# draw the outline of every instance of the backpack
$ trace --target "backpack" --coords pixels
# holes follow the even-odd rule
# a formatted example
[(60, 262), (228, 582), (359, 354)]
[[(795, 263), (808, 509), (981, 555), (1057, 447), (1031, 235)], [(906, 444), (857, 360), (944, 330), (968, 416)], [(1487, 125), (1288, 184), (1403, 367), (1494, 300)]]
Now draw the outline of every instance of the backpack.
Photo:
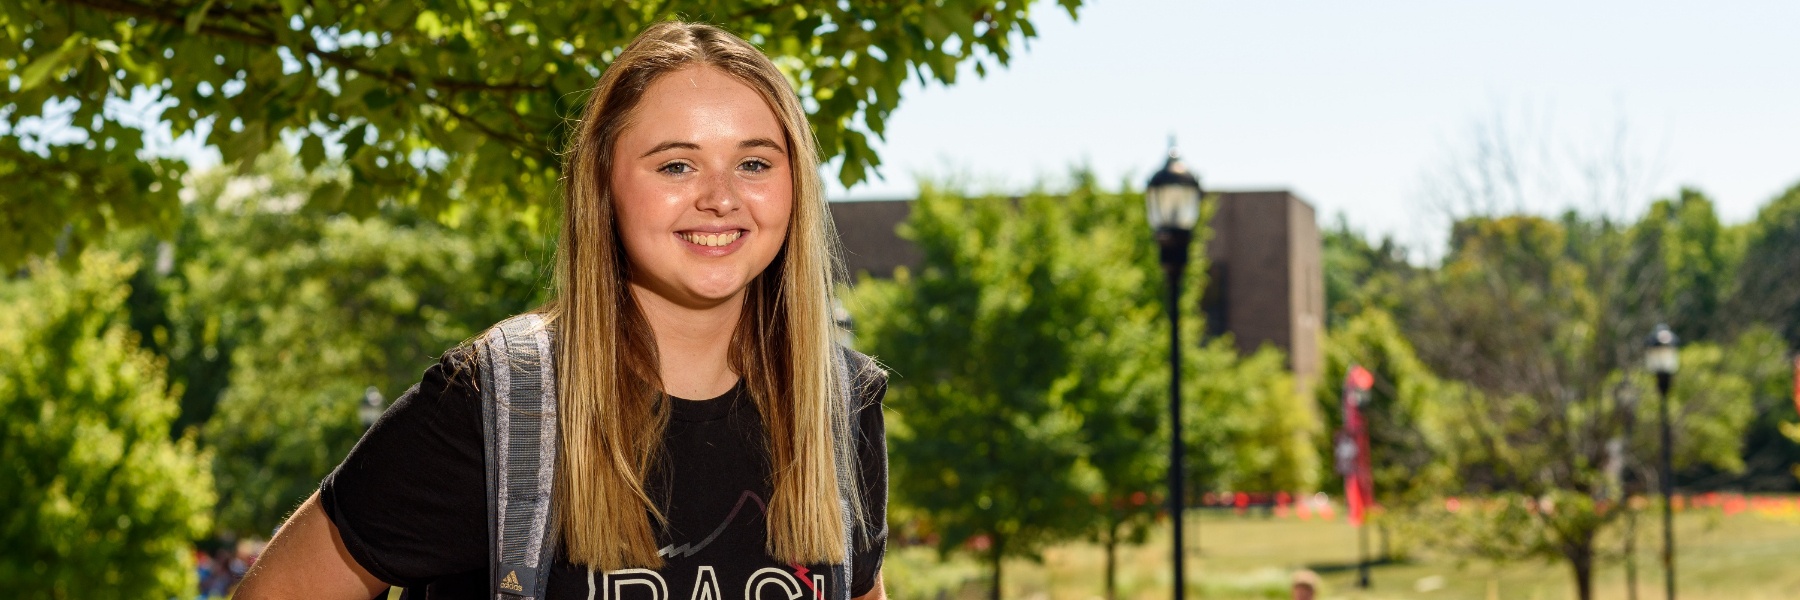
[[(489, 540), (489, 597), (495, 600), (542, 600), (558, 540), (554, 521), (553, 490), (559, 445), (557, 390), (553, 357), (554, 333), (540, 314), (527, 313), (504, 320), (479, 337), (475, 344), (481, 394)], [(848, 495), (842, 495), (845, 532), (857, 531), (856, 535), (846, 535), (846, 563), (833, 567), (847, 594), (856, 540), (862, 539), (864, 531), (854, 526)], [(850, 392), (849, 351), (844, 349), (835, 360), (841, 397), (854, 402)], [(851, 431), (834, 431), (840, 454), (851, 450)], [(839, 485), (852, 485), (853, 472), (840, 461)]]
[(541, 315), (527, 313), (501, 322), (486, 333), (475, 343), (481, 392), (486, 484), (488, 507), (490, 597), (500, 600), (507, 595), (535, 600), (543, 598), (558, 528), (552, 526), (553, 488), (558, 445), (556, 388), (551, 336)]

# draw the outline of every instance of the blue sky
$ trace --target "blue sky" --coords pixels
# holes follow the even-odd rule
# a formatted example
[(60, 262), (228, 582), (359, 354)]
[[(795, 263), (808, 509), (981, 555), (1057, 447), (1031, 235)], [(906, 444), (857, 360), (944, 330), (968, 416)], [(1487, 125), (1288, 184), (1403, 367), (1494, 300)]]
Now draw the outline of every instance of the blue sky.
[[(879, 146), (887, 180), (829, 192), (836, 199), (904, 197), (914, 193), (918, 178), (965, 177), (991, 188), (1020, 189), (1042, 176), (1059, 177), (1074, 163), (1090, 164), (1106, 182), (1139, 181), (1156, 168), (1171, 132), (1210, 189), (1290, 188), (1318, 208), (1323, 221), (1345, 212), (1354, 228), (1428, 246), (1441, 228), (1422, 181), (1453, 155), (1471, 148), (1470, 127), (1497, 114), (1534, 116), (1541, 146), (1599, 148), (1622, 128), (1629, 141), (1610, 154), (1644, 165), (1642, 188), (1623, 210), (1634, 216), (1652, 199), (1688, 184), (1713, 196), (1727, 222), (1747, 221), (1764, 202), (1800, 178), (1800, 2), (1770, 2), (1314, 1), (1217, 2), (1098, 0), (1083, 8), (1078, 23), (1047, 1), (1033, 7), (1040, 34), (1008, 67), (977, 80), (971, 72), (954, 86), (909, 87)], [(1558, 210), (1576, 202), (1551, 198), (1537, 210)]]

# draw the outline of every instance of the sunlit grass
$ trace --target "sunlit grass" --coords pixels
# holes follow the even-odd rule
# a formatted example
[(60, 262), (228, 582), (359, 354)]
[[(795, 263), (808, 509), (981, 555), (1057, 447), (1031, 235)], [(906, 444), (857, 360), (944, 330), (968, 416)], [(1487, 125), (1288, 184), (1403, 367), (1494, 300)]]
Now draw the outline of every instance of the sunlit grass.
[[(1374, 567), (1371, 590), (1356, 589), (1354, 569), (1331, 570), (1330, 566), (1352, 566), (1356, 557), (1356, 531), (1341, 519), (1329, 521), (1209, 515), (1190, 521), (1189, 547), (1198, 532), (1200, 555), (1189, 554), (1188, 579), (1192, 597), (1212, 599), (1287, 598), (1291, 572), (1302, 567), (1322, 568), (1323, 598), (1377, 599), (1574, 599), (1573, 577), (1565, 563), (1465, 561), (1415, 550), (1411, 562)], [(1681, 598), (1693, 600), (1770, 600), (1800, 597), (1800, 524), (1792, 515), (1746, 512), (1726, 516), (1716, 509), (1679, 513), (1676, 520), (1678, 591)], [(1103, 596), (1104, 551), (1095, 544), (1072, 543), (1046, 551), (1043, 563), (1010, 559), (1006, 564), (1004, 597), (1040, 600), (1087, 600)], [(890, 548), (885, 571), (890, 594), (898, 598), (985, 598), (988, 573), (975, 556), (956, 555), (942, 562), (930, 548)], [(1170, 596), (1169, 540), (1166, 529), (1153, 534), (1146, 544), (1120, 550), (1118, 579), (1121, 599), (1161, 599)], [(1638, 599), (1662, 599), (1663, 574), (1658, 559), (1661, 543), (1660, 516), (1647, 511), (1640, 516), (1638, 554)], [(1597, 566), (1595, 599), (1627, 599), (1624, 564), (1615, 558)]]

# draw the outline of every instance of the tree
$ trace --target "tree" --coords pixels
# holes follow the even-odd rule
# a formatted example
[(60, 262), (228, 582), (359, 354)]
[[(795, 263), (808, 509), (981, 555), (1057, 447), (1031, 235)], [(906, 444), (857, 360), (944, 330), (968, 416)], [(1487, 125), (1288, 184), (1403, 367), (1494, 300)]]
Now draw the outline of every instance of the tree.
[[(1579, 597), (1589, 599), (1600, 532), (1622, 514), (1618, 478), (1606, 466), (1621, 456), (1649, 456), (1658, 446), (1651, 427), (1638, 428), (1634, 439), (1622, 438), (1638, 411), (1629, 400), (1654, 398), (1643, 371), (1633, 368), (1644, 330), (1632, 325), (1633, 314), (1618, 309), (1635, 290), (1624, 284), (1626, 240), (1619, 228), (1566, 215), (1562, 223), (1534, 217), (1469, 218), (1457, 223), (1448, 260), (1420, 285), (1407, 329), (1430, 370), (1466, 385), (1448, 418), (1456, 446), (1464, 449), (1460, 489), (1495, 497), (1501, 509), (1469, 512), (1465, 527), (1445, 527), (1448, 544), (1489, 557), (1543, 556), (1564, 559), (1571, 567)], [(1727, 470), (1741, 470), (1737, 449), (1749, 417), (1748, 386), (1714, 344), (1696, 343), (1683, 348), (1683, 370), (1672, 398), (1676, 464), (1681, 467), (1704, 464)]]
[(1732, 232), (1720, 224), (1711, 200), (1697, 189), (1683, 188), (1677, 198), (1656, 201), (1630, 231), (1632, 247), (1628, 278), (1634, 294), (1624, 300), (1633, 312), (1659, 314), (1684, 341), (1722, 341), (1730, 334), (1723, 308), (1731, 296), (1735, 270), (1742, 259), (1741, 248)]
[[(1034, 555), (1044, 544), (1085, 533), (1108, 549), (1108, 595), (1114, 593), (1110, 573), (1118, 545), (1137, 542), (1164, 511), (1167, 468), (1167, 334), (1162, 279), (1141, 214), (1142, 194), (1100, 192), (1090, 177), (1082, 173), (1065, 193), (1036, 192), (1019, 198), (966, 196), (934, 189), (922, 193), (901, 233), (917, 242), (925, 258), (917, 273), (901, 269), (892, 281), (862, 280), (846, 301), (858, 323), (857, 341), (896, 373), (889, 399), (896, 503), (911, 506), (932, 522), (944, 552), (984, 539), (998, 594), (1001, 558)], [(1254, 489), (1305, 489), (1317, 464), (1308, 441), (1316, 420), (1284, 371), (1281, 353), (1269, 350), (1241, 360), (1227, 338), (1184, 351), (1185, 431), (1191, 469), (1210, 485), (1239, 485)], [(1189, 277), (1182, 306), (1198, 307), (1203, 279)], [(1205, 324), (1190, 310), (1184, 339), (1194, 345)], [(1191, 250), (1204, 274), (1204, 230)]]
[[(1053, 226), (1072, 229), (1077, 242), (1051, 257), (1058, 269), (1079, 273), (1053, 293), (1078, 297), (1077, 308), (1059, 316), (1067, 334), (1058, 341), (1071, 345), (1076, 355), (1070, 375), (1085, 383), (1070, 394), (1083, 416), (1080, 430), (1090, 464), (1100, 472), (1099, 517), (1089, 532), (1106, 550), (1106, 597), (1116, 597), (1116, 555), (1120, 545), (1141, 543), (1157, 517), (1166, 517), (1168, 384), (1166, 290), (1152, 237), (1143, 217), (1141, 192), (1102, 192), (1089, 174), (1077, 173), (1075, 185), (1056, 199), (1061, 212), (1044, 211), (1029, 218), (1050, 220)], [(1318, 456), (1308, 442), (1317, 430), (1317, 416), (1299, 393), (1282, 352), (1267, 346), (1245, 358), (1228, 336), (1206, 340), (1203, 312), (1187, 309), (1182, 320), (1183, 432), (1186, 497), (1192, 504), (1207, 490), (1313, 490)], [(1208, 227), (1195, 230), (1179, 301), (1181, 307), (1199, 307), (1206, 286)], [(1210, 197), (1203, 206), (1199, 223), (1209, 223), (1217, 201)]]
[(888, 396), (895, 499), (928, 513), (942, 552), (970, 543), (980, 544), (993, 574), (992, 597), (999, 598), (1003, 557), (1032, 556), (1047, 543), (1085, 532), (1092, 522), (1089, 497), (1100, 491), (1099, 473), (1086, 459), (1081, 433), (1082, 415), (1073, 393), (1087, 382), (1076, 374), (1071, 340), (1091, 338), (1102, 323), (1085, 319), (1084, 294), (1069, 285), (1095, 283), (1089, 273), (1049, 259), (1047, 253), (1074, 254), (1069, 228), (1059, 228), (1046, 213), (1066, 214), (1053, 198), (1036, 194), (1013, 203), (1001, 198), (967, 198), (926, 188), (902, 231), (919, 245), (925, 260), (916, 275), (900, 268), (892, 282), (861, 281), (846, 303), (857, 319), (859, 344), (896, 374)]
[(1800, 281), (1792, 275), (1800, 271), (1800, 184), (1796, 184), (1762, 208), (1750, 228), (1741, 266), (1737, 270), (1736, 291), (1729, 309), (1736, 323), (1761, 323), (1775, 329), (1792, 349), (1800, 349)]
[(1071, 356), (1056, 384), (1081, 417), (1078, 428), (1086, 462), (1094, 469), (1098, 489), (1089, 497), (1093, 520), (1086, 532), (1105, 548), (1104, 589), (1106, 598), (1117, 598), (1117, 556), (1120, 545), (1142, 542), (1158, 515), (1167, 513), (1160, 489), (1166, 488), (1166, 366), (1145, 349), (1156, 347), (1164, 337), (1155, 271), (1141, 267), (1152, 258), (1141, 216), (1142, 197), (1138, 194), (1105, 192), (1088, 172), (1077, 172), (1073, 187), (1027, 217), (1035, 223), (1032, 230), (1053, 232), (1044, 241), (1061, 245), (1036, 254), (1054, 272), (1064, 273), (1049, 288), (1034, 292), (1034, 298), (1058, 297), (1063, 310), (1054, 316), (1064, 328), (1059, 341), (1069, 346)]
[[(1800, 183), (1770, 201), (1746, 227), (1743, 259), (1736, 271), (1733, 293), (1725, 309), (1734, 328), (1768, 328), (1778, 336), (1789, 355), (1800, 348), (1800, 286), (1791, 273), (1800, 272)], [(1759, 488), (1779, 487), (1791, 490), (1800, 478), (1800, 425), (1785, 420), (1791, 373), (1777, 373), (1756, 382), (1758, 416), (1746, 441), (1749, 470), (1755, 478), (1747, 484)], [(1770, 475), (1787, 469), (1792, 479)]]
[(1377, 309), (1393, 314), (1401, 308), (1399, 295), (1400, 287), (1417, 269), (1407, 262), (1406, 250), (1387, 235), (1378, 243), (1372, 243), (1351, 228), (1345, 216), (1339, 212), (1336, 223), (1322, 232), (1321, 257), (1325, 291), (1326, 331), (1340, 327), (1369, 309)]
[[(1313, 440), (1323, 432), (1317, 410), (1288, 369), (1285, 354), (1269, 345), (1242, 357), (1228, 336), (1206, 341), (1199, 349), (1184, 348), (1183, 361), (1184, 423), (1183, 427), (1190, 500), (1198, 500), (1206, 491), (1282, 491), (1309, 492), (1317, 489), (1320, 461)], [(1184, 340), (1200, 339), (1197, 322), (1195, 331), (1184, 331)], [(1168, 375), (1165, 369), (1154, 382), (1166, 387)], [(1200, 321), (1197, 315), (1184, 316), (1184, 330), (1188, 321)], [(1196, 295), (1184, 306), (1199, 306)], [(1162, 389), (1158, 395), (1165, 405), (1167, 391)]]
[[(1504, 562), (1529, 557), (1565, 559), (1575, 572), (1578, 596), (1590, 599), (1593, 566), (1613, 554), (1594, 541), (1633, 510), (1624, 501), (1633, 490), (1607, 466), (1622, 457), (1641, 481), (1655, 481), (1655, 458), (1661, 449), (1653, 414), (1659, 401), (1651, 375), (1640, 371), (1608, 379), (1615, 392), (1588, 402), (1585, 410), (1571, 413), (1559, 433), (1587, 428), (1618, 442), (1619, 453), (1604, 451), (1561, 460), (1549, 456), (1568, 447), (1520, 432), (1545, 420), (1533, 414), (1532, 400), (1486, 397), (1484, 392), (1467, 387), (1456, 409), (1458, 444), (1472, 449), (1467, 465), (1488, 465), (1511, 474), (1488, 474), (1486, 486), (1460, 488), (1481, 494), (1483, 500), (1467, 502), (1461, 510), (1427, 509), (1410, 513), (1411, 525), (1439, 545), (1467, 554)], [(1679, 471), (1706, 464), (1725, 471), (1743, 469), (1738, 447), (1744, 424), (1750, 419), (1749, 386), (1731, 363), (1757, 348), (1756, 342), (1725, 348), (1704, 342), (1681, 349), (1682, 370), (1669, 397), (1675, 434), (1675, 468)], [(1641, 420), (1630, 439), (1623, 436), (1626, 421)], [(1533, 482), (1527, 470), (1542, 469)], [(1560, 477), (1571, 485), (1553, 484)]]
[[(1735, 452), (1748, 420), (1741, 367), (1720, 361), (1719, 288), (1730, 280), (1734, 251), (1733, 233), (1720, 227), (1708, 200), (1691, 190), (1654, 208), (1649, 218), (1629, 226), (1623, 210), (1643, 197), (1653, 170), (1632, 154), (1631, 139), (1622, 125), (1594, 152), (1552, 137), (1549, 122), (1525, 111), (1522, 119), (1498, 110), (1491, 120), (1476, 123), (1467, 149), (1447, 151), (1448, 161), (1427, 181), (1429, 198), (1452, 219), (1448, 255), (1408, 286), (1399, 324), (1429, 370), (1454, 384), (1447, 422), (1452, 446), (1462, 449), (1457, 490), (1493, 496), (1502, 508), (1467, 512), (1472, 528), (1447, 527), (1438, 539), (1470, 551), (1498, 557), (1537, 556), (1564, 560), (1571, 568), (1580, 598), (1590, 598), (1598, 535), (1622, 513), (1620, 499), (1652, 474), (1643, 465), (1645, 428), (1626, 436), (1643, 405), (1642, 340), (1655, 323), (1681, 319), (1675, 326), (1703, 341), (1683, 350), (1694, 355), (1682, 379), (1717, 384), (1689, 389), (1673, 423), (1678, 463), (1741, 471)], [(1562, 210), (1555, 219), (1525, 215)]]
[(195, 587), (190, 541), (206, 532), (214, 494), (205, 456), (197, 451), (192, 437), (171, 441), (167, 431), (178, 407), (164, 380), (162, 361), (139, 347), (122, 314), (126, 281), (135, 266), (110, 254), (89, 251), (73, 261), (80, 269), (68, 271), (42, 261), (35, 261), (24, 277), (0, 283), (0, 353), (10, 358), (0, 363), (0, 506), (8, 507), (0, 522), (0, 582), (15, 596), (35, 598), (113, 598), (186, 597)]
[[(0, 6), (0, 76), (11, 90), (0, 106), (0, 255), (0, 266), (49, 250), (59, 239), (78, 245), (121, 225), (149, 224), (166, 233), (175, 225), (183, 164), (144, 153), (143, 133), (165, 127), (176, 137), (194, 131), (219, 150), (226, 164), (242, 168), (279, 142), (292, 145), (309, 172), (332, 160), (349, 166), (351, 194), (343, 184), (320, 187), (307, 201), (313, 206), (367, 215), (385, 200), (398, 200), (432, 217), (459, 203), (506, 205), (552, 192), (571, 120), (600, 72), (639, 30), (673, 16), (717, 23), (761, 46), (791, 78), (807, 109), (825, 157), (839, 160), (839, 179), (847, 185), (862, 180), (880, 163), (867, 138), (881, 135), (908, 78), (951, 84), (967, 64), (979, 75), (1009, 62), (1018, 44), (1035, 36), (1029, 1), (953, 0), (932, 3), (732, 0), (589, 2), (562, 0), (520, 3), (419, 1), (382, 3), (275, 0), (148, 2), (137, 0), (28, 0)], [(135, 100), (148, 114), (107, 106)], [(1057, 0), (1073, 17), (1080, 0)]]
[(184, 399), (203, 444), (218, 457), (213, 467), (219, 488), (218, 526), (241, 534), (272, 531), (343, 457), (363, 431), (356, 410), (370, 388), (391, 400), (415, 383), (437, 355), (498, 321), (541, 303), (550, 249), (523, 220), (469, 211), (463, 216), (480, 224), (459, 229), (445, 228), (402, 207), (390, 207), (369, 218), (312, 214), (296, 208), (328, 173), (302, 174), (289, 156), (279, 151), (268, 155), (248, 177), (221, 170), (198, 176), (171, 254), (169, 273), (152, 279), (168, 308), (164, 333), (175, 372), (225, 380), (225, 384), (199, 386), (201, 395)]
[[(1329, 432), (1343, 428), (1342, 385), (1351, 366), (1359, 364), (1374, 375), (1375, 384), (1361, 410), (1368, 431), (1375, 498), (1386, 509), (1401, 512), (1435, 503), (1457, 482), (1457, 466), (1463, 463), (1450, 435), (1445, 406), (1455, 399), (1456, 386), (1439, 378), (1423, 364), (1391, 314), (1370, 307), (1331, 331), (1325, 343), (1325, 365), (1315, 399)], [(1331, 438), (1319, 438), (1319, 453), (1329, 455)], [(1329, 478), (1340, 480), (1334, 472)]]

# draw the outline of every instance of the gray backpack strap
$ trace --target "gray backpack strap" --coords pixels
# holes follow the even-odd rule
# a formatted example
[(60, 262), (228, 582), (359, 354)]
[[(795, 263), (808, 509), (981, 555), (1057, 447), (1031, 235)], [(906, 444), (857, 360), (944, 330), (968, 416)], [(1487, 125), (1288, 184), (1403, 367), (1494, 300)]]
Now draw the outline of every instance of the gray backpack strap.
[(490, 598), (497, 600), (542, 600), (555, 551), (556, 531), (552, 502), (558, 443), (556, 388), (551, 336), (541, 315), (525, 314), (500, 322), (476, 341), (482, 397), (490, 554)]
[(845, 417), (834, 424), (834, 440), (838, 457), (837, 464), (837, 478), (840, 489), (841, 514), (844, 528), (845, 559), (837, 579), (842, 582), (843, 600), (849, 600), (855, 571), (853, 565), (855, 552), (861, 544), (863, 519), (851, 511), (861, 511), (863, 507), (850, 504), (852, 486), (858, 486), (857, 456), (855, 444), (855, 415), (857, 407), (857, 396), (852, 384), (855, 374), (850, 371), (850, 350), (841, 347), (834, 354), (838, 396), (845, 404)]

